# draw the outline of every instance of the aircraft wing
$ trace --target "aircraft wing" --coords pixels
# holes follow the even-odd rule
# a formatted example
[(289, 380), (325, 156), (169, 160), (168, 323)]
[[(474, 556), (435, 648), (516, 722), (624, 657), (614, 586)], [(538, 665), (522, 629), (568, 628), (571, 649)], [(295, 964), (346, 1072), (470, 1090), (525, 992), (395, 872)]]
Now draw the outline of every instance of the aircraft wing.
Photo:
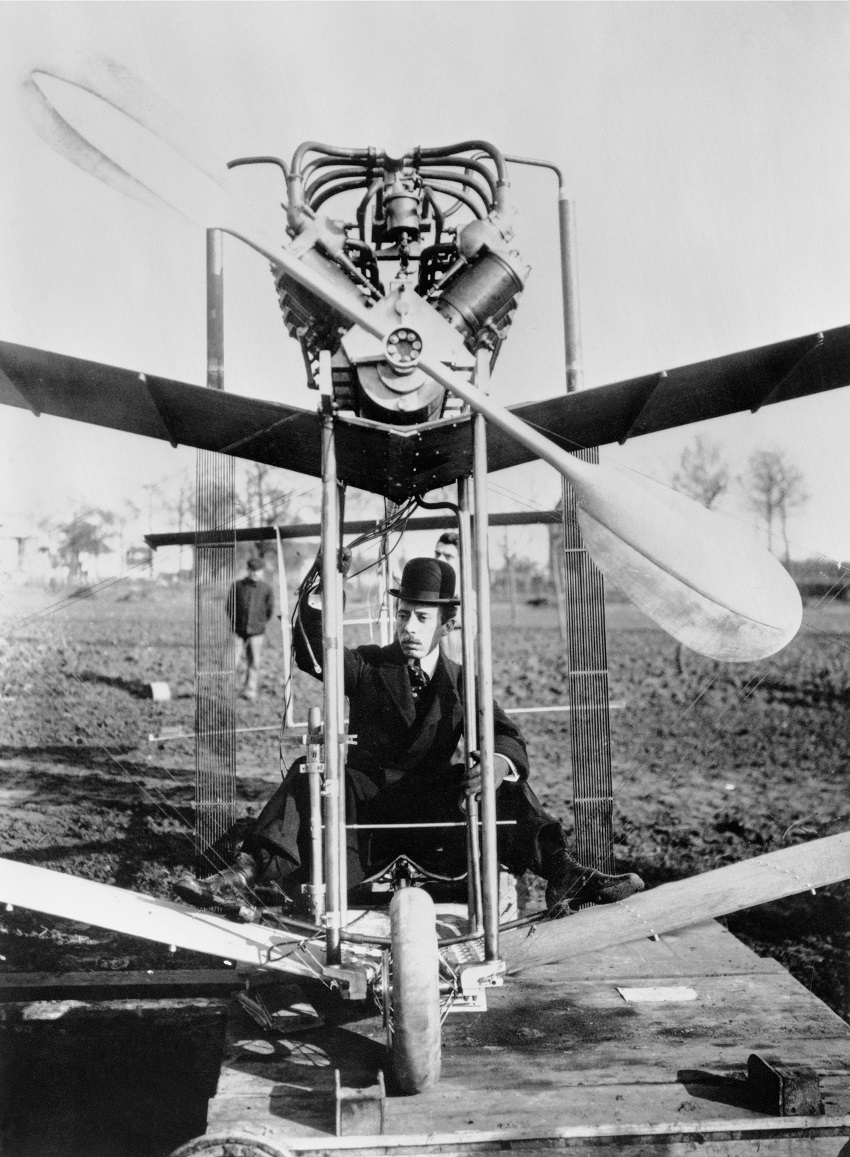
[(180, 444), (226, 453), (315, 476), (321, 476), (321, 434), (315, 412), (238, 395), (0, 341), (0, 403), (30, 409), (35, 415), (47, 414), (170, 441), (175, 446)]
[[(317, 477), (321, 476), (321, 434), (316, 412), (145, 374), (0, 341), (0, 403), (134, 433), (253, 460)], [(510, 411), (568, 450), (625, 441), (636, 436), (801, 397), (850, 384), (850, 326), (840, 328), (548, 400), (512, 407)], [(471, 471), (472, 449), (469, 421), (459, 417), (411, 427), (392, 427), (358, 418), (339, 418), (337, 439), (340, 475), (349, 484), (387, 495), (395, 501), (444, 485)], [(533, 453), (493, 426), (488, 429), (488, 468), (498, 470), (533, 460)]]
[[(754, 412), (764, 406), (850, 385), (850, 325), (786, 341), (539, 402), (510, 407), (511, 411), (567, 450), (626, 442), (633, 437), (746, 410)], [(488, 463), (493, 471), (531, 461), (534, 455), (500, 430), (488, 430)]]
[[(0, 403), (30, 409), (34, 415), (47, 414), (226, 454), (321, 478), (321, 425), (316, 412), (239, 395), (0, 341)], [(413, 494), (429, 491), (472, 472), (471, 426), (467, 418), (453, 418), (417, 426), (396, 428), (354, 417), (337, 419), (337, 457), (340, 477), (349, 484), (380, 493), (399, 503)]]

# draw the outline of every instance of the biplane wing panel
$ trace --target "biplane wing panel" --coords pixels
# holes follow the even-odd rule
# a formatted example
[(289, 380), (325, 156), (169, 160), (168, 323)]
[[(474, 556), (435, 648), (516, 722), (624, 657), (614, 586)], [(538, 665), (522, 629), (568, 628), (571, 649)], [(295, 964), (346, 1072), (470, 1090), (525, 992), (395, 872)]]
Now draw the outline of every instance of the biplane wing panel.
[[(512, 412), (568, 450), (625, 442), (629, 438), (747, 410), (756, 411), (764, 405), (799, 398), (850, 385), (850, 327), (839, 328), (681, 367), (670, 371), (636, 378), (535, 403), (510, 407)], [(488, 458), (490, 470), (502, 469), (532, 460), (533, 454), (500, 430), (488, 428)]]
[(119, 430), (228, 454), (318, 477), (321, 473), (321, 442), (319, 425), (313, 412), (119, 368), (6, 342), (0, 342), (0, 403)]

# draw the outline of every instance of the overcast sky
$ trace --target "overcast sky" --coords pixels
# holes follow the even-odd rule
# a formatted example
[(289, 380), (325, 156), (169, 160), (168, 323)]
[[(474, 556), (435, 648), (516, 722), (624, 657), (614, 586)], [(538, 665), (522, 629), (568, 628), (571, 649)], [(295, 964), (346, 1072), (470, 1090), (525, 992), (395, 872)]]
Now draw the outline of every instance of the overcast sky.
[[(584, 361), (587, 387), (844, 324), (850, 313), (850, 9), (846, 4), (368, 3), (0, 4), (0, 338), (199, 383), (205, 374), (203, 234), (117, 193), (69, 164), (37, 137), (22, 111), (19, 82), (33, 69), (85, 72), (87, 60), (117, 59), (168, 100), (222, 168), (230, 157), (265, 152), (289, 158), (303, 139), (389, 150), (485, 137), (505, 152), (550, 159), (562, 167), (577, 207)], [(1, 415), (0, 518), (54, 512), (58, 522), (82, 505), (116, 506), (151, 482), (178, 478), (195, 463), (192, 451), (8, 409)], [(795, 553), (850, 559), (848, 506), (850, 390), (703, 426), (740, 474), (754, 449), (777, 445), (802, 469), (811, 501), (790, 527)], [(494, 396), (506, 405), (563, 391), (555, 182), (545, 171), (515, 169), (516, 243), (534, 269), (493, 383)], [(235, 249), (227, 251), (227, 388), (311, 407), (298, 349), (285, 335), (265, 262)], [(537, 465), (493, 476), (493, 510), (554, 504), (560, 484), (550, 468)], [(694, 430), (647, 437), (604, 452), (612, 458), (668, 481)], [(239, 179), (275, 229), (282, 227), (280, 172), (240, 169)]]

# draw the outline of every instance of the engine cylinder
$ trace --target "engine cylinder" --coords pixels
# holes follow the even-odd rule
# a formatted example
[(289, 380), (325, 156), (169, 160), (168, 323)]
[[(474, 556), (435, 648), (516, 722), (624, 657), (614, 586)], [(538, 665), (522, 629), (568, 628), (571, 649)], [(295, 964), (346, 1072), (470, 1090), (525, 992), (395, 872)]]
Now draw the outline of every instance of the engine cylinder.
[[(291, 335), (305, 342), (311, 352), (326, 348), (334, 352), (338, 348), (341, 334), (351, 328), (353, 323), (329, 304), (285, 274), (275, 280), (284, 320)], [(309, 248), (299, 256), (302, 263), (325, 278), (348, 300), (359, 305), (363, 303), (363, 294), (349, 276), (334, 262), (314, 248)]]
[(498, 316), (524, 288), (524, 279), (516, 265), (507, 254), (501, 254), (489, 249), (482, 249), (474, 262), (452, 277), (436, 304), (436, 310), (468, 339), (474, 338), (489, 319)]

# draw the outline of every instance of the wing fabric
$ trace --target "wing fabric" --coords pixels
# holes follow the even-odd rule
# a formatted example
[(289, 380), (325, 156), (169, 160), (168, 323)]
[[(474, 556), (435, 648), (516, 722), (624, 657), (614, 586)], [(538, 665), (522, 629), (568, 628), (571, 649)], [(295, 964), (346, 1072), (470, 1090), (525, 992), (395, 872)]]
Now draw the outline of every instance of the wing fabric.
[[(629, 438), (746, 410), (757, 411), (761, 406), (804, 397), (850, 384), (850, 327), (842, 327), (798, 338), (580, 392), (509, 408), (512, 412), (568, 450), (625, 442)], [(533, 460), (533, 454), (499, 430), (488, 429), (488, 458), (490, 470), (498, 470)]]
[(314, 412), (145, 374), (0, 341), (0, 403), (27, 408), (37, 415), (42, 413), (170, 441), (175, 446), (180, 444), (220, 452), (319, 477), (321, 473), (321, 448), (319, 426)]

